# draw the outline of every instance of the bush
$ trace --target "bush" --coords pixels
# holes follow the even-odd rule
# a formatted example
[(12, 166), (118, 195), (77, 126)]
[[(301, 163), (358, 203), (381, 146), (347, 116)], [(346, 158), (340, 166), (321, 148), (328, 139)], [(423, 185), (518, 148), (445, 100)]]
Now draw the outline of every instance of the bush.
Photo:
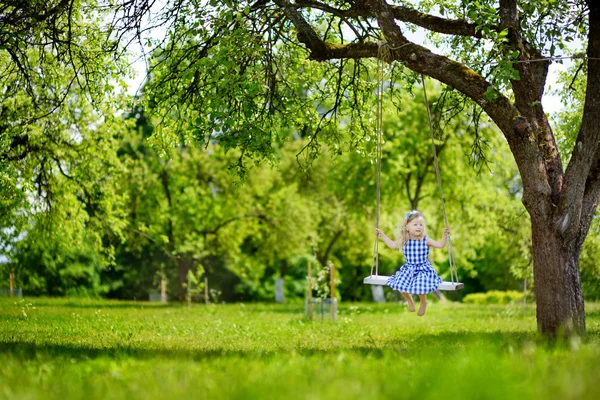
[(483, 293), (473, 293), (466, 295), (463, 299), (463, 303), (474, 304), (507, 304), (524, 300), (523, 299), (523, 293), (514, 290), (504, 291), (493, 290)]

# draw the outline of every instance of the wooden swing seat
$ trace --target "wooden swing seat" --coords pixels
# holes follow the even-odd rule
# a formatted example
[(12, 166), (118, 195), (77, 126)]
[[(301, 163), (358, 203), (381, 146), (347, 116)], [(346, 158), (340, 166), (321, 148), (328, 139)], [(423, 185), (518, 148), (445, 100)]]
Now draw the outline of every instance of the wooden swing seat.
[[(390, 276), (376, 275), (371, 275), (364, 278), (363, 282), (364, 284), (381, 285), (385, 285)], [(438, 290), (452, 291), (457, 290), (464, 288), (464, 284), (457, 282), (443, 282), (439, 285)]]

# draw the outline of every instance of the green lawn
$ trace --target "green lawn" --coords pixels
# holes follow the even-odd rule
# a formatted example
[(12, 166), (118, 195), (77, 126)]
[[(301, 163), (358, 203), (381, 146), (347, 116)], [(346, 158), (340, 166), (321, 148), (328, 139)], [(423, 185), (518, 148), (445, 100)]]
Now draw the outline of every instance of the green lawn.
[(135, 302), (98, 301), (74, 299), (29, 299), (18, 301), (0, 298), (0, 399), (147, 399), (151, 398), (266, 399), (319, 399), (436, 398), (505, 399), (514, 397), (548, 399), (595, 399), (600, 378), (600, 304), (586, 304), (588, 335), (585, 339), (575, 338), (564, 344), (550, 346), (536, 335), (535, 309), (529, 308), (523, 317), (520, 305), (484, 306), (432, 303), (422, 319), (399, 304), (341, 304), (338, 322), (309, 321), (304, 318), (303, 305), (237, 304), (186, 307)]

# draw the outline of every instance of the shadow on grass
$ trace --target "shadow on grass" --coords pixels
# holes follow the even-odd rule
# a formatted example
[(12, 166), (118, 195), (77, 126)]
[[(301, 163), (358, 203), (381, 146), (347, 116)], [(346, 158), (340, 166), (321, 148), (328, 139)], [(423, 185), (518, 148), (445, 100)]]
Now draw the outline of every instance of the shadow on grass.
[[(37, 307), (68, 308), (93, 309), (130, 309), (134, 310), (145, 309), (180, 309), (188, 307), (186, 302), (172, 302), (166, 303), (129, 300), (81, 299), (49, 298), (26, 298), (17, 302), (29, 303)], [(208, 307), (203, 304), (193, 303), (193, 309), (202, 309), (206, 308), (211, 310), (222, 307), (229, 308), (238, 308), (245, 312), (260, 313), (264, 312), (282, 314), (303, 314), (305, 310), (305, 301), (296, 301), (283, 304), (266, 302), (229, 303), (217, 304), (211, 303)], [(338, 302), (338, 314), (352, 315), (358, 313), (381, 314), (400, 312), (406, 312), (406, 306), (400, 302), (372, 303)], [(469, 305), (469, 309), (477, 309), (481, 312), (488, 313), (494, 313), (511, 307), (514, 305)], [(440, 306), (450, 308), (455, 307), (459, 309), (466, 306), (462, 303), (448, 303)], [(589, 316), (600, 317), (600, 309), (585, 313)], [(8, 300), (0, 299), (0, 304), (11, 305), (18, 300)], [(316, 303), (315, 310), (319, 307)]]
[[(176, 310), (189, 308), (186, 302), (174, 302), (166, 303), (138, 301), (105, 301), (101, 300), (95, 301), (91, 300), (89, 301), (45, 299), (26, 299), (23, 303), (30, 303), (36, 307), (43, 307), (73, 309), (89, 309), (93, 310), (102, 309), (138, 310), (143, 309), (153, 310), (154, 309), (171, 309)], [(212, 303), (207, 306), (196, 303), (192, 305), (192, 309), (207, 310), (213, 312), (222, 307), (227, 309), (238, 308), (240, 311), (252, 313), (299, 314), (305, 314), (305, 302), (298, 302), (282, 304), (274, 303), (256, 302), (258, 303), (230, 303), (216, 304)], [(344, 303), (342, 302), (338, 304), (338, 315), (351, 315), (357, 312), (361, 313), (382, 314), (390, 312), (401, 312), (406, 311), (403, 307), (395, 303), (388, 303), (388, 305)], [(319, 312), (319, 307), (316, 303), (314, 306), (315, 313)], [(329, 305), (326, 305), (324, 313), (329, 313)], [(4, 303), (8, 306), (12, 306), (14, 301)]]
[[(167, 303), (131, 300), (77, 299), (47, 298), (4, 299), (0, 298), (0, 305), (4, 304), (11, 307), (15, 302), (18, 305), (31, 303), (34, 307), (71, 308), (94, 309), (130, 309), (135, 310), (143, 308), (152, 309), (177, 309), (188, 308), (187, 302), (172, 301)], [(284, 304), (260, 302), (254, 303), (210, 303), (207, 307), (202, 303), (192, 303), (192, 308), (197, 309), (225, 307), (238, 307), (244, 311), (255, 312), (296, 313), (300, 313), (304, 312), (304, 302), (297, 302)]]
[(600, 320), (600, 309), (596, 310), (590, 311), (586, 311), (585, 315), (587, 320), (596, 320), (596, 319)]
[(77, 301), (79, 300), (58, 301), (54, 299), (37, 299), (26, 299), (24, 303), (30, 303), (37, 307), (68, 308), (101, 309), (132, 309), (149, 308), (153, 309), (175, 307), (180, 305), (177, 303), (168, 303), (137, 301), (106, 301), (102, 300), (94, 301)]
[(514, 346), (519, 347), (525, 344), (536, 343), (542, 345), (548, 344), (548, 340), (534, 332), (528, 331), (520, 331), (506, 332), (502, 331), (488, 332), (462, 332), (445, 332), (438, 334), (434, 334), (418, 335), (412, 340), (407, 341), (400, 338), (389, 340), (385, 347), (403, 347), (409, 344), (413, 347), (423, 349), (441, 349), (476, 348), (503, 349), (509, 346)]
[[(365, 303), (343, 302), (338, 302), (337, 307), (339, 315), (352, 315), (358, 313), (385, 314), (392, 312), (402, 312), (407, 311), (406, 307), (401, 302), (375, 303)], [(240, 303), (229, 303), (228, 306), (239, 306), (245, 311), (258, 313), (265, 312), (281, 314), (301, 314), (305, 312), (306, 306), (305, 302), (295, 302), (293, 303), (280, 304), (276, 303), (243, 303), (243, 307)], [(316, 312), (320, 312), (321, 308), (320, 303), (315, 302), (312, 309)], [(323, 309), (325, 313), (329, 313), (330, 307), (329, 303), (325, 303)]]
[(533, 343), (540, 347), (551, 346), (535, 334), (528, 332), (491, 332), (487, 333), (451, 332), (435, 335), (427, 335), (409, 336), (383, 341), (367, 336), (363, 345), (348, 347), (338, 346), (327, 349), (305, 347), (289, 348), (282, 350), (264, 350), (260, 349), (244, 350), (183, 348), (164, 349), (131, 345), (125, 343), (110, 347), (96, 347), (71, 344), (57, 344), (12, 340), (0, 342), (0, 355), (9, 355), (22, 360), (30, 360), (51, 358), (68, 360), (73, 359), (80, 360), (100, 358), (121, 359), (133, 358), (142, 360), (157, 359), (182, 360), (192, 360), (196, 361), (229, 358), (262, 359), (289, 355), (291, 351), (297, 355), (309, 357), (316, 356), (337, 355), (341, 353), (363, 357), (382, 357), (386, 355), (397, 356), (417, 357), (421, 354), (449, 355), (477, 350), (501, 354), (510, 349), (517, 349)]

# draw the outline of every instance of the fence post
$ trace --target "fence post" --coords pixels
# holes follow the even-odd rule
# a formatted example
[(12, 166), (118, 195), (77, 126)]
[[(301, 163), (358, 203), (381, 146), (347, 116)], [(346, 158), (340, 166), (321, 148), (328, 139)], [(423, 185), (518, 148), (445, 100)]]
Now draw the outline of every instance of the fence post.
[(204, 278), (204, 295), (205, 305), (207, 305), (209, 304), (208, 287), (208, 280), (206, 276)]
[(308, 279), (307, 277), (308, 285), (307, 293), (308, 309), (308, 315), (311, 320), (313, 317), (313, 313), (312, 292), (312, 280), (311, 265), (311, 261), (308, 261)]
[(13, 297), (14, 283), (14, 269), (12, 268), (10, 269), (9, 280), (9, 297)]
[(167, 298), (166, 291), (167, 283), (166, 279), (161, 279), (161, 301), (162, 303), (166, 303), (167, 302)]
[(527, 281), (527, 277), (524, 278), (523, 293), (524, 298), (523, 301), (523, 309), (522, 314), (523, 312), (523, 318), (525, 317), (526, 311), (526, 299)]
[(335, 292), (334, 278), (335, 274), (335, 268), (334, 264), (331, 264), (330, 277), (330, 299), (331, 303), (330, 308), (331, 306), (332, 321), (335, 321), (335, 318), (337, 305), (336, 303), (334, 308)]

